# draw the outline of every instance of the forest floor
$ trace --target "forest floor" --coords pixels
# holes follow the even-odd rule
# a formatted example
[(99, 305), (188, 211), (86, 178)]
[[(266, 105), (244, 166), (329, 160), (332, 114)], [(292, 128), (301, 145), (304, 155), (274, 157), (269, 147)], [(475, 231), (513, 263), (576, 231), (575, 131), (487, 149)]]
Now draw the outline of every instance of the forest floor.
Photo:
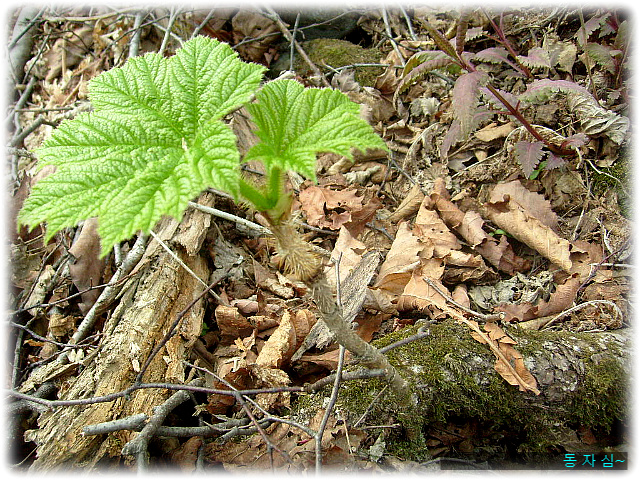
[[(353, 377), (334, 384), (330, 374), (342, 365), (339, 346), (317, 326), (317, 312), (306, 286), (280, 273), (269, 236), (260, 236), (259, 217), (214, 189), (203, 193), (181, 223), (162, 220), (155, 232), (181, 259), (168, 256), (157, 240), (148, 241), (138, 267), (121, 270), (138, 243), (124, 242), (102, 261), (94, 222), (66, 229), (44, 245), (42, 228), (17, 230), (16, 217), (33, 184), (47, 172), (37, 170), (36, 149), (61, 121), (89, 108), (89, 80), (137, 55), (160, 51), (168, 57), (196, 33), (228, 42), (243, 60), (266, 65), (272, 78), (293, 66), (290, 76), (309, 87), (336, 87), (362, 106), (362, 113), (390, 149), (357, 153), (353, 163), (331, 152), (318, 156), (317, 185), (295, 174), (287, 178), (294, 195), (293, 216), (306, 238), (326, 259), (326, 273), (346, 306), (353, 295), (356, 332), (381, 348), (411, 332), (417, 336), (403, 348), (413, 349), (440, 328), (468, 339), (450, 347), (452, 356), (464, 350), (486, 352), (490, 366), (478, 375), (524, 398), (550, 399), (553, 385), (517, 337), (531, 331), (545, 349), (541, 334), (570, 334), (584, 342), (604, 332), (629, 332), (631, 314), (631, 170), (628, 68), (630, 26), (626, 11), (561, 7), (458, 11), (422, 6), (403, 9), (372, 8), (308, 18), (281, 11), (168, 9), (36, 8), (34, 22), (14, 26), (19, 12), (11, 17), (12, 51), (14, 90), (8, 106), (8, 166), (11, 176), (9, 345), (13, 360), (6, 377), (16, 403), (8, 405), (13, 468), (134, 468), (148, 462), (151, 468), (207, 469), (280, 468), (294, 472), (320, 468), (381, 472), (451, 468), (518, 468), (540, 454), (559, 459), (573, 455), (610, 453), (625, 459), (628, 415), (623, 401), (607, 412), (607, 423), (568, 421), (527, 460), (531, 439), (517, 443), (507, 423), (444, 409), (418, 426), (421, 452), (406, 452), (390, 444), (406, 430), (400, 415), (367, 416), (376, 394), (356, 417), (341, 398)], [(113, 364), (129, 368), (110, 389), (100, 386), (115, 319), (136, 307), (143, 284), (159, 271), (153, 303), (167, 301), (167, 318), (146, 346), (132, 341)], [(60, 411), (87, 408), (72, 401), (112, 394), (113, 409), (100, 413), (105, 421), (126, 418), (133, 422), (93, 434), (94, 440), (63, 438)], [(169, 405), (152, 437), (136, 455), (123, 453), (159, 405)], [(254, 139), (247, 113), (241, 109), (229, 118), (243, 153)], [(625, 396), (624, 379), (592, 393), (594, 404)], [(124, 405), (142, 391), (138, 381), (150, 369), (143, 382), (166, 382), (154, 398)], [(179, 384), (190, 384), (190, 394), (172, 404), (167, 400)], [(324, 398), (336, 392), (338, 399), (314, 404), (306, 400), (324, 387)], [(56, 437), (67, 444), (68, 457), (54, 458), (60, 446), (46, 445)], [(171, 321), (190, 319), (171, 340)], [(93, 321), (80, 340), (74, 335), (89, 315)], [(204, 211), (212, 206), (231, 215), (225, 220)], [(245, 174), (260, 178), (259, 166), (249, 164)], [(248, 393), (244, 396), (215, 393), (230, 388)], [(446, 352), (436, 360), (455, 371)], [(64, 351), (66, 361), (51, 367)], [(295, 32), (297, 48), (286, 38)], [(556, 374), (556, 383), (570, 381)]]

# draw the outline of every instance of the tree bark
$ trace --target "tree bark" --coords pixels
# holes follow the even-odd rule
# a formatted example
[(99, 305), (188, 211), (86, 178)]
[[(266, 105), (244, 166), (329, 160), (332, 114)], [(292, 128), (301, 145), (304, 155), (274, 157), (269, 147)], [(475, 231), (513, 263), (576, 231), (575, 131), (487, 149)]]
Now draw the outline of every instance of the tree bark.
[[(632, 342), (631, 329), (589, 333), (575, 333), (564, 331), (541, 332), (505, 327), (505, 331), (517, 342), (513, 347), (523, 354), (526, 367), (536, 379), (540, 395), (520, 391), (501, 377), (494, 368), (496, 358), (487, 346), (471, 339), (469, 328), (450, 318), (428, 326), (429, 336), (386, 352), (391, 362), (410, 383), (413, 392), (419, 396), (419, 405), (414, 423), (424, 429), (437, 422), (473, 420), (489, 428), (521, 433), (525, 450), (536, 442), (541, 446), (565, 445), (561, 436), (579, 426), (607, 433), (618, 425), (625, 425), (629, 416), (628, 382), (631, 366), (630, 358)], [(384, 385), (379, 379), (346, 384), (341, 391), (341, 407), (349, 416), (349, 422), (355, 422), (367, 411), (363, 425), (375, 425), (397, 422), (403, 412), (388, 389), (381, 396), (377, 397)], [(378, 347), (383, 347), (416, 333), (417, 327), (410, 327), (377, 340)], [(313, 399), (306, 399), (303, 404), (322, 405)], [(326, 390), (315, 394), (320, 402)], [(299, 405), (300, 413), (308, 410)]]
[[(105, 324), (101, 342), (95, 351), (81, 364), (60, 365), (58, 370), (78, 369), (77, 375), (69, 377), (65, 375), (56, 380), (59, 388), (58, 399), (78, 399), (104, 395), (124, 390), (132, 385), (138, 373), (155, 346), (163, 339), (179, 312), (185, 309), (203, 290), (204, 286), (190, 274), (156, 242), (152, 241), (138, 267), (136, 275), (129, 279), (122, 291), (119, 302)], [(25, 433), (25, 440), (37, 443), (36, 458), (30, 469), (51, 471), (77, 467), (89, 468), (106, 458), (120, 456), (122, 447), (138, 433), (122, 431), (106, 436), (82, 436), (82, 430), (85, 426), (141, 413), (151, 415), (153, 408), (167, 399), (169, 392), (156, 389), (142, 389), (132, 393), (129, 399), (121, 398), (112, 402), (60, 408), (40, 415), (37, 429), (29, 430)], [(188, 357), (192, 344), (201, 333), (204, 310), (203, 301), (198, 301), (182, 318), (173, 337), (155, 357), (143, 377), (142, 382), (185, 382), (185, 370), (182, 360)], [(207, 260), (198, 254), (211, 220), (209, 215), (193, 210), (187, 213), (182, 224), (170, 219), (163, 220), (158, 228), (158, 236), (169, 243), (174, 252), (200, 279), (207, 281), (210, 274)], [(56, 374), (56, 368), (45, 366), (34, 371), (20, 391), (26, 392)], [(205, 204), (212, 201), (210, 195), (204, 194), (200, 201)]]

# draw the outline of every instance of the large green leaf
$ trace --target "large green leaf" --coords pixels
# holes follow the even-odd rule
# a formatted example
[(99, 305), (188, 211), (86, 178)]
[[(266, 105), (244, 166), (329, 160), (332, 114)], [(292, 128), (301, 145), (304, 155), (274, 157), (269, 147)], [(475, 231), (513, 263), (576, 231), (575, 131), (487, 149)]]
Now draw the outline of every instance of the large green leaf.
[(247, 106), (257, 127), (256, 135), (262, 141), (251, 148), (245, 157), (246, 161), (257, 159), (262, 161), (269, 168), (276, 166), (283, 170), (293, 170), (315, 181), (316, 154), (320, 152), (331, 152), (352, 158), (352, 147), (363, 151), (369, 148), (387, 148), (383, 141), (359, 114), (359, 105), (352, 102), (340, 91), (328, 89), (306, 88), (294, 80), (277, 80), (267, 84), (256, 95), (257, 102)]
[(207, 187), (214, 187), (237, 195), (239, 176), (239, 157), (233, 132), (221, 121), (222, 117), (248, 100), (258, 87), (265, 67), (241, 61), (228, 45), (202, 36), (188, 42), (172, 57), (166, 58), (154, 53), (131, 59), (122, 67), (105, 72), (90, 82), (89, 92), (94, 111), (63, 122), (37, 152), (40, 160), (39, 166), (56, 165), (56, 172), (35, 185), (18, 217), (19, 223), (33, 226), (47, 222), (46, 241), (59, 230), (97, 215), (104, 256), (115, 243), (132, 236), (137, 230), (148, 231), (164, 214), (180, 218), (189, 200)]

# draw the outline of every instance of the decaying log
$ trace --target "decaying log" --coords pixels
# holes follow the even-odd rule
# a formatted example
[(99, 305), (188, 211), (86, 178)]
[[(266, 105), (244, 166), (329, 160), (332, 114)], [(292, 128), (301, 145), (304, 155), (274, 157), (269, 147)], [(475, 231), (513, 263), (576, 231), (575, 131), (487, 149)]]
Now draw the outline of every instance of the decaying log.
[[(494, 368), (496, 358), (486, 346), (472, 339), (466, 326), (451, 318), (428, 326), (429, 336), (386, 352), (392, 362), (412, 385), (412, 391), (419, 396), (419, 406), (415, 411), (414, 425), (424, 429), (437, 422), (447, 422), (450, 418), (474, 420), (490, 428), (522, 433), (525, 443), (535, 436), (540, 445), (565, 445), (558, 435), (579, 426), (606, 432), (618, 425), (625, 425), (629, 418), (628, 380), (631, 368), (632, 333), (630, 328), (601, 332), (575, 333), (564, 331), (541, 332), (505, 327), (510, 336), (518, 342), (513, 346), (523, 354), (525, 365), (536, 379), (540, 395), (520, 391), (501, 377)], [(342, 388), (338, 408), (349, 418), (348, 423), (353, 424), (366, 414), (360, 425), (376, 425), (396, 422), (402, 413), (388, 388), (378, 397), (384, 385), (378, 378), (348, 383)], [(303, 421), (321, 406), (327, 390), (308, 396), (297, 408), (296, 420)], [(386, 336), (376, 342), (380, 348), (416, 333), (417, 325)], [(420, 448), (416, 445), (410, 449), (419, 457)]]
[[(164, 337), (179, 313), (187, 307), (205, 288), (200, 281), (185, 271), (184, 267), (160, 246), (157, 241), (152, 241), (135, 275), (130, 278), (123, 289), (119, 301), (104, 326), (102, 339), (97, 349), (80, 364), (67, 364), (59, 367), (67, 372), (75, 368), (78, 372), (76, 376), (60, 375), (58, 399), (79, 399), (105, 395), (123, 390), (131, 386), (142, 366), (154, 348)], [(63, 468), (92, 467), (105, 458), (120, 456), (122, 447), (137, 434), (129, 431), (122, 431), (106, 436), (82, 436), (82, 430), (85, 426), (141, 413), (151, 415), (153, 408), (166, 400), (170, 392), (158, 389), (144, 389), (133, 392), (129, 399), (121, 398), (112, 402), (60, 408), (40, 415), (37, 429), (26, 431), (25, 439), (36, 443), (37, 449), (32, 469), (52, 471)], [(182, 360), (188, 357), (191, 346), (201, 332), (205, 304), (199, 300), (182, 318), (173, 337), (154, 358), (142, 379), (143, 382), (185, 382), (185, 369)], [(198, 254), (210, 221), (210, 216), (194, 210), (187, 213), (181, 224), (172, 219), (164, 219), (158, 227), (158, 236), (167, 242), (178, 257), (202, 280), (207, 281), (211, 272), (206, 259)], [(34, 371), (20, 390), (26, 392), (57, 373), (46, 366)], [(205, 193), (199, 202), (206, 204), (212, 200)]]

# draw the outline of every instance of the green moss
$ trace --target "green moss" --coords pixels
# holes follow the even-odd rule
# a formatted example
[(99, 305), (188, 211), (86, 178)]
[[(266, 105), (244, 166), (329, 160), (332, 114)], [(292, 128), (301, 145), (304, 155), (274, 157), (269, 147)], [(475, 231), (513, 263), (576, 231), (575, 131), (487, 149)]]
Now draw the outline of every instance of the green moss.
[[(436, 422), (447, 422), (453, 419), (472, 419), (500, 437), (502, 431), (516, 436), (519, 450), (525, 455), (544, 454), (557, 446), (562, 432), (579, 425), (593, 427), (607, 432), (616, 421), (625, 417), (626, 397), (621, 390), (621, 380), (624, 376), (623, 367), (617, 359), (621, 354), (613, 341), (608, 349), (608, 354), (593, 362), (593, 353), (604, 351), (593, 334), (568, 334), (564, 332), (534, 332), (511, 328), (510, 332), (518, 341), (517, 349), (527, 358), (533, 355), (548, 355), (550, 361), (553, 353), (549, 347), (565, 345), (574, 336), (584, 347), (574, 353), (583, 361), (585, 368), (577, 390), (566, 394), (567, 401), (551, 408), (541, 408), (531, 393), (525, 393), (510, 385), (495, 372), (479, 375), (473, 365), (495, 359), (488, 347), (474, 340), (470, 335), (467, 327), (450, 319), (429, 326), (430, 337), (391, 350), (387, 354), (391, 362), (411, 384), (412, 391), (418, 396), (418, 407), (412, 412), (398, 411), (393, 391), (384, 388), (386, 383), (380, 379), (362, 380), (347, 383), (342, 386), (337, 405), (353, 424), (366, 412), (365, 425), (378, 425), (396, 422), (404, 424), (405, 430), (391, 430), (386, 433), (387, 452), (402, 458), (423, 462), (428, 455), (423, 438), (409, 437), (407, 431), (424, 431)], [(391, 344), (417, 332), (417, 325), (386, 336), (373, 343), (378, 348)], [(312, 412), (319, 406), (311, 402), (312, 395), (303, 399), (304, 408)], [(328, 396), (328, 390), (318, 397)]]
[(593, 192), (597, 195), (601, 195), (607, 191), (614, 190), (618, 196), (618, 203), (621, 213), (625, 218), (630, 219), (632, 214), (632, 199), (628, 196), (626, 192), (630, 192), (632, 188), (633, 164), (629, 153), (624, 150), (622, 150), (617, 161), (607, 168), (603, 167), (597, 169), (603, 173), (592, 172), (593, 186)]
[[(380, 63), (381, 53), (379, 49), (367, 49), (344, 40), (325, 38), (321, 38), (302, 43), (302, 46), (312, 62), (325, 71), (329, 71), (329, 67), (336, 68), (355, 64)], [(384, 72), (384, 68), (374, 67), (359, 67), (355, 69), (355, 79), (363, 86), (373, 86), (375, 82), (375, 78)], [(309, 66), (297, 55), (294, 67), (297, 72), (304, 76), (312, 74)]]

